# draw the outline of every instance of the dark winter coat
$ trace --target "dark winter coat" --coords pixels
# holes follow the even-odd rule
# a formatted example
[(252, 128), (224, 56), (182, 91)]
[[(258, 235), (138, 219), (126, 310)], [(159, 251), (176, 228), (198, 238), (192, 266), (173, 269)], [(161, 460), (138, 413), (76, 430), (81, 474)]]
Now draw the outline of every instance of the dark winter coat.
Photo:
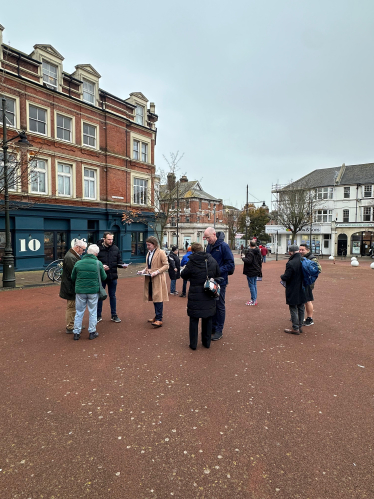
[(224, 278), (220, 282), (220, 286), (226, 286), (228, 283), (228, 271), (234, 270), (235, 266), (234, 259), (232, 252), (227, 243), (224, 242), (224, 233), (218, 232), (216, 241), (213, 245), (207, 244), (206, 252), (211, 254), (218, 264), (220, 269), (221, 277)]
[(106, 271), (108, 281), (109, 280), (114, 280), (118, 279), (118, 275), (117, 268), (122, 268), (123, 263), (121, 257), (119, 249), (116, 245), (112, 244), (112, 246), (106, 247), (103, 242), (103, 240), (99, 240), (97, 243), (100, 249), (100, 251), (97, 257), (103, 264), (108, 266), (110, 270)]
[[(97, 264), (98, 260), (96, 256), (92, 254), (87, 254), (82, 257), (82, 259), (75, 264), (71, 277), (72, 280), (75, 281), (75, 290), (76, 294), (94, 294), (99, 292), (99, 283), (98, 268)], [(106, 278), (106, 274), (101, 262), (99, 262), (100, 275), (103, 282)]]
[(243, 270), (243, 274), (249, 277), (258, 277), (262, 276), (262, 260), (260, 250), (256, 248), (246, 250), (245, 256), (242, 259), (244, 263)]
[(190, 317), (199, 318), (207, 318), (213, 316), (216, 311), (216, 302), (214, 297), (204, 291), (204, 284), (207, 277), (205, 260), (207, 260), (208, 272), (209, 278), (215, 278), (220, 276), (220, 271), (217, 263), (210, 254), (202, 252), (198, 252), (196, 253), (192, 253), (187, 264), (180, 274), (182, 278), (190, 281), (190, 285), (188, 294), (187, 313)]
[[(172, 252), (170, 252), (168, 256), (169, 265), (169, 269), (168, 271), (170, 279), (173, 280), (180, 279), (180, 265), (181, 267), (179, 256)], [(175, 272), (175, 269), (177, 269), (177, 272)]]
[(306, 303), (306, 297), (305, 292), (303, 288), (303, 275), (301, 261), (301, 255), (298, 253), (294, 253), (290, 258), (286, 265), (285, 273), (281, 275), (281, 279), (286, 282), (286, 303), (289, 305), (297, 305)]
[(79, 255), (71, 248), (66, 254), (64, 258), (63, 265), (63, 270), (61, 279), (61, 283), (59, 296), (64, 299), (69, 300), (75, 300), (75, 285), (71, 278), (71, 276), (75, 263), (81, 259), (80, 255)]

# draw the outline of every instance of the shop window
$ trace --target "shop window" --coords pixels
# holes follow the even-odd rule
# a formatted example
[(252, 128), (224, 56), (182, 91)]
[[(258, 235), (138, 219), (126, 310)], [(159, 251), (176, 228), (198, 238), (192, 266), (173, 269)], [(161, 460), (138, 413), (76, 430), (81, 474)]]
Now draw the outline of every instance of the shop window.
[(57, 259), (63, 259), (67, 251), (67, 233), (58, 231), (45, 231), (44, 234), (44, 260), (46, 265)]
[(145, 237), (144, 232), (132, 232), (131, 235), (131, 252), (132, 256), (145, 256), (146, 251), (145, 246)]

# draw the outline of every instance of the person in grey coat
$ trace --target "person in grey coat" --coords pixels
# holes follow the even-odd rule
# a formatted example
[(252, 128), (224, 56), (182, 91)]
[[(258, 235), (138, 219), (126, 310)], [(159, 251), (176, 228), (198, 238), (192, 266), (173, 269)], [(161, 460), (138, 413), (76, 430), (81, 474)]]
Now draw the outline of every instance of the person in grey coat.
[(81, 257), (87, 246), (86, 242), (82, 240), (76, 240), (74, 246), (68, 250), (64, 258), (63, 265), (63, 269), (59, 296), (67, 301), (66, 318), (66, 333), (73, 333), (75, 314), (76, 314), (75, 301), (75, 285), (71, 278), (71, 276), (75, 263), (81, 259)]
[(286, 265), (286, 269), (284, 274), (280, 276), (282, 281), (285, 282), (286, 288), (286, 302), (289, 306), (292, 324), (292, 329), (285, 329), (284, 332), (297, 335), (302, 334), (302, 327), (304, 319), (304, 314), (306, 298), (303, 282), (303, 274), (301, 260), (301, 256), (299, 253), (299, 248), (296, 244), (289, 246), (288, 252), (290, 257)]

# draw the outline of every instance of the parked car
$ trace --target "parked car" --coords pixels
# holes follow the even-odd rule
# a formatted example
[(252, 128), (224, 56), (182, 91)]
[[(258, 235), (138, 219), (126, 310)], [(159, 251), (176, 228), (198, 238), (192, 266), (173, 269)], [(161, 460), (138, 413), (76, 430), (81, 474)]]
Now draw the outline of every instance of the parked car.
[(271, 243), (267, 243), (265, 246), (270, 254), (271, 254), (271, 248), (272, 250)]

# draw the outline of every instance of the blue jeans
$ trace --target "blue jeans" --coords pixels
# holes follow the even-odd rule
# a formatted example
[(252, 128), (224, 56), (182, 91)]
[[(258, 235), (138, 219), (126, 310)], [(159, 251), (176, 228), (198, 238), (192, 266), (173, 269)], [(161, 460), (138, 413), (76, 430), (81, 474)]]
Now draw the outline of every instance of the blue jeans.
[(226, 286), (221, 286), (220, 289), (220, 294), (219, 298), (216, 302), (216, 312), (215, 316), (213, 316), (212, 328), (213, 332), (215, 332), (222, 333), (224, 325), (225, 319), (225, 300)]
[(263, 255), (262, 258), (264, 263), (266, 263), (266, 255)]
[(163, 302), (154, 302), (155, 316), (155, 320), (160, 321), (162, 321), (163, 317)]
[(88, 332), (90, 333), (96, 331), (97, 317), (98, 293), (93, 294), (76, 294), (75, 303), (76, 311), (74, 323), (74, 334), (80, 334), (82, 328), (82, 324), (84, 313), (87, 306), (89, 314), (89, 323)]
[(175, 293), (176, 291), (176, 280), (171, 280), (170, 291), (171, 293)]
[(247, 279), (251, 295), (251, 299), (254, 301), (258, 300), (257, 299), (257, 276), (253, 277), (251, 277), (247, 276)]
[[(106, 285), (108, 285), (108, 292), (110, 303), (111, 312), (111, 316), (117, 315), (116, 310), (116, 294), (117, 280), (110, 280), (106, 279), (108, 280), (102, 282), (102, 284), (105, 290)], [(98, 304), (97, 311), (97, 316), (98, 318), (102, 316), (102, 310), (103, 302), (101, 299)]]

